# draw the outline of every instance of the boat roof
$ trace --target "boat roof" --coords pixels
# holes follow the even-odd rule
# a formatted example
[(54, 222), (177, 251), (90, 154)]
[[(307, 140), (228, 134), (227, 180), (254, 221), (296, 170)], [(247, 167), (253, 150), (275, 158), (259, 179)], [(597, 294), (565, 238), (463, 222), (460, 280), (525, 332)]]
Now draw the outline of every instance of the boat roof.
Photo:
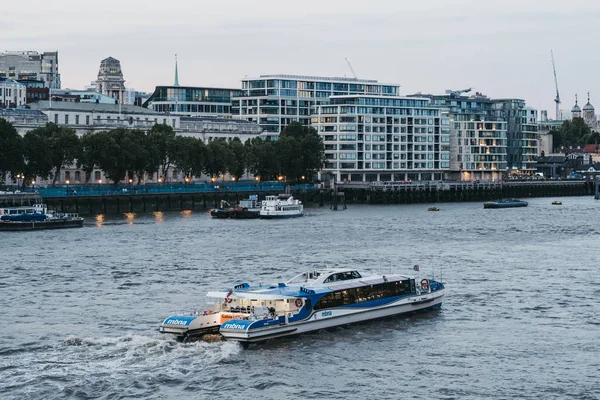
[[(279, 300), (292, 299), (311, 295), (327, 293), (334, 291), (355, 288), (387, 282), (392, 282), (410, 279), (410, 277), (398, 274), (362, 276), (356, 269), (335, 269), (324, 269), (305, 272), (296, 276), (287, 282), (273, 285), (263, 286), (251, 286), (246, 283), (235, 286), (234, 288), (221, 291), (215, 291), (207, 293), (207, 297), (219, 298), (223, 299), (229, 297), (236, 299), (269, 300)], [(349, 274), (358, 272), (358, 277), (350, 279), (345, 279), (324, 282), (336, 274)]]

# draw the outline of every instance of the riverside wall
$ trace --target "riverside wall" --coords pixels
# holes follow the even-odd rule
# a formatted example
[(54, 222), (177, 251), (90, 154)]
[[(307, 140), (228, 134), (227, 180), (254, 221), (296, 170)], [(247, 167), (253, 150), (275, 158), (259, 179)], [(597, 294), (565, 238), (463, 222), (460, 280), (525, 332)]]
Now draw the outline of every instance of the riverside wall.
[[(361, 204), (400, 204), (487, 201), (505, 198), (554, 197), (594, 195), (594, 183), (585, 181), (544, 181), (540, 182), (461, 183), (463, 182), (402, 183), (394, 184), (365, 183), (338, 184), (334, 187), (326, 187), (291, 190), (291, 194), (308, 206), (324, 206), (336, 209), (343, 209), (342, 205)], [(212, 192), (166, 192), (156, 193), (132, 192), (95, 195), (80, 194), (48, 197), (43, 196), (42, 201), (52, 209), (62, 212), (73, 212), (85, 216), (101, 214), (112, 215), (127, 213), (143, 213), (159, 211), (206, 210), (219, 207), (222, 200), (234, 205), (249, 195), (248, 191), (229, 190)], [(276, 195), (283, 192), (279, 187), (268, 190), (257, 190), (249, 194), (258, 194), (260, 201), (268, 195)], [(0, 196), (0, 206), (15, 206), (15, 196)], [(28, 203), (40, 201), (39, 196), (30, 195), (26, 196), (20, 195), (29, 199)]]

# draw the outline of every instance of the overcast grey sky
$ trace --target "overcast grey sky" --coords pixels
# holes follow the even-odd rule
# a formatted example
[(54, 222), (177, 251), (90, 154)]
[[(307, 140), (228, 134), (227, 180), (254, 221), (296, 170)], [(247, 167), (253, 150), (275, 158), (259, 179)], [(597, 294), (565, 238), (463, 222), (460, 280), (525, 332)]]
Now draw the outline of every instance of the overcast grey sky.
[(99, 2), (84, 0), (28, 0), (26, 9), (16, 1), (3, 6), (0, 15), (0, 50), (59, 50), (63, 87), (80, 88), (95, 79), (101, 59), (112, 56), (121, 61), (127, 86), (151, 92), (155, 85), (173, 84), (174, 54), (178, 53), (180, 84), (237, 87), (244, 76), (277, 73), (331, 76), (352, 76), (343, 58), (349, 57), (358, 76), (402, 85), (401, 94), (420, 92), (440, 93), (445, 90), (471, 87), (491, 97), (520, 97), (536, 108), (547, 109), (553, 118), (555, 91), (549, 50), (554, 48), (563, 109), (571, 109), (576, 91), (584, 104), (587, 90), (592, 91), (592, 102), (600, 108), (600, 88), (599, 77), (600, 1), (596, 0), (451, 0), (305, 0), (296, 2), (268, 0), (180, 0), (172, 1), (104, 0)]

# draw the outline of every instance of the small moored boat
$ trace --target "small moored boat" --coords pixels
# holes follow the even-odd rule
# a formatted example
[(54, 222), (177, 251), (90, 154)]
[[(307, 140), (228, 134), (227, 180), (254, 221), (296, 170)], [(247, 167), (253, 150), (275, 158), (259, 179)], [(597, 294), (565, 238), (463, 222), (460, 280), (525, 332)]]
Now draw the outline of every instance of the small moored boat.
[(261, 219), (290, 218), (303, 216), (303, 206), (302, 202), (287, 194), (281, 194), (277, 196), (266, 196), (266, 199), (261, 203), (260, 216)]
[(562, 202), (560, 201), (554, 201), (553, 200), (552, 205), (562, 205)]
[(440, 211), (440, 208), (436, 207), (430, 207), (429, 206), (428, 211)]
[(71, 228), (83, 226), (84, 219), (75, 213), (58, 213), (48, 210), (46, 204), (37, 204), (30, 206), (4, 207), (0, 208), (0, 231), (14, 231)]
[(322, 269), (301, 273), (287, 282), (266, 286), (252, 286), (247, 283), (240, 284), (231, 289), (208, 293), (207, 296), (217, 300), (212, 310), (197, 312), (191, 315), (178, 315), (167, 317), (159, 327), (159, 332), (177, 335), (178, 340), (185, 341), (206, 335), (219, 333), (227, 340), (239, 341), (245, 344), (260, 342), (270, 339), (284, 337), (378, 319), (439, 309), (445, 294), (445, 287), (441, 282), (431, 279), (421, 279), (397, 274), (365, 276), (355, 269)]
[(528, 202), (517, 199), (504, 199), (502, 200), (501, 200), (489, 202), (484, 203), (484, 208), (507, 208), (520, 207), (524, 207), (528, 206)]

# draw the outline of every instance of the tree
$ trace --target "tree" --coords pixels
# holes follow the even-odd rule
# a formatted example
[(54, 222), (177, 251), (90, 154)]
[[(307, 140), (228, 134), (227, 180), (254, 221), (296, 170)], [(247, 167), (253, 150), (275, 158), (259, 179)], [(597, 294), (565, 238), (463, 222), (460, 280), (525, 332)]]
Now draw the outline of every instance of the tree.
[(98, 157), (96, 161), (99, 168), (103, 170), (107, 178), (116, 184), (124, 179), (129, 169), (134, 163), (135, 156), (131, 152), (126, 146), (127, 140), (128, 130), (124, 128), (119, 128), (111, 130), (97, 133), (99, 146)]
[(247, 165), (249, 171), (256, 176), (259, 176), (261, 180), (268, 180), (273, 178), (279, 171), (279, 160), (276, 156), (275, 142), (262, 140), (260, 137), (256, 137), (248, 140), (245, 144), (246, 149)]
[(48, 179), (55, 164), (51, 150), (51, 145), (50, 138), (46, 133), (45, 127), (41, 127), (32, 130), (26, 133), (23, 138), (23, 150), (24, 160), (23, 171), (24, 177), (23, 185), (39, 176), (44, 179)]
[(62, 168), (67, 165), (73, 164), (77, 156), (80, 152), (80, 148), (81, 144), (77, 135), (73, 129), (66, 127), (59, 127), (53, 123), (47, 123), (42, 132), (47, 135), (50, 145), (50, 151), (55, 172), (54, 171), (52, 185), (54, 186)]
[(239, 138), (234, 138), (229, 144), (229, 148), (230, 156), (228, 161), (227, 169), (232, 177), (238, 180), (244, 175), (246, 168), (246, 149), (244, 145)]
[(326, 160), (325, 155), (325, 149), (322, 137), (318, 135), (317, 131), (311, 127), (307, 129), (306, 134), (303, 138), (300, 146), (302, 150), (301, 157), (301, 172), (305, 177), (306, 180), (312, 180), (323, 167)]
[(128, 178), (132, 180), (135, 175), (140, 183), (143, 181), (144, 175), (148, 165), (149, 156), (149, 152), (146, 133), (137, 129), (135, 130), (128, 130), (124, 137), (122, 145), (129, 151), (130, 155), (127, 159), (128, 162), (127, 169)]
[(148, 159), (148, 163), (146, 167), (146, 172), (152, 176), (156, 173), (158, 174), (161, 170), (164, 175), (172, 164), (172, 153), (175, 136), (175, 133), (172, 127), (166, 124), (155, 124), (147, 134)]
[(17, 132), (13, 125), (9, 122), (2, 118), (0, 118), (0, 181), (1, 183), (9, 172), (12, 178), (13, 177), (22, 172), (24, 164), (23, 153), (23, 139)]
[(325, 161), (324, 145), (322, 139), (314, 128), (301, 125), (295, 122), (288, 125), (282, 132), (277, 142), (277, 154), (280, 159), (279, 162), (283, 173), (287, 176), (288, 180), (301, 180), (303, 175), (307, 179), (311, 180), (322, 167)]
[(555, 140), (554, 148), (560, 148), (561, 145), (566, 149), (572, 148), (577, 148), (577, 146), (584, 146), (592, 133), (590, 129), (582, 118), (574, 118), (570, 121), (564, 121), (558, 130), (559, 135), (552, 135)]
[(186, 179), (190, 179), (195, 176), (200, 176), (204, 168), (204, 162), (206, 155), (206, 147), (201, 139), (197, 139), (192, 137), (178, 136), (174, 138), (172, 145), (172, 160), (174, 164), (183, 174)]
[(101, 135), (94, 133), (85, 133), (80, 140), (80, 144), (79, 153), (77, 157), (77, 168), (81, 168), (85, 173), (85, 184), (89, 183), (93, 171), (96, 167), (100, 154), (102, 144), (100, 143)]
[(280, 174), (285, 176), (289, 180), (296, 180), (301, 175), (302, 167), (302, 158), (301, 139), (293, 136), (284, 134), (279, 136), (279, 140), (275, 141), (276, 154), (273, 155), (278, 159), (279, 171)]
[(222, 138), (215, 139), (208, 143), (206, 147), (206, 161), (204, 165), (204, 172), (211, 178), (215, 177), (216, 179), (221, 174), (225, 175), (230, 158), (230, 154), (227, 142)]

